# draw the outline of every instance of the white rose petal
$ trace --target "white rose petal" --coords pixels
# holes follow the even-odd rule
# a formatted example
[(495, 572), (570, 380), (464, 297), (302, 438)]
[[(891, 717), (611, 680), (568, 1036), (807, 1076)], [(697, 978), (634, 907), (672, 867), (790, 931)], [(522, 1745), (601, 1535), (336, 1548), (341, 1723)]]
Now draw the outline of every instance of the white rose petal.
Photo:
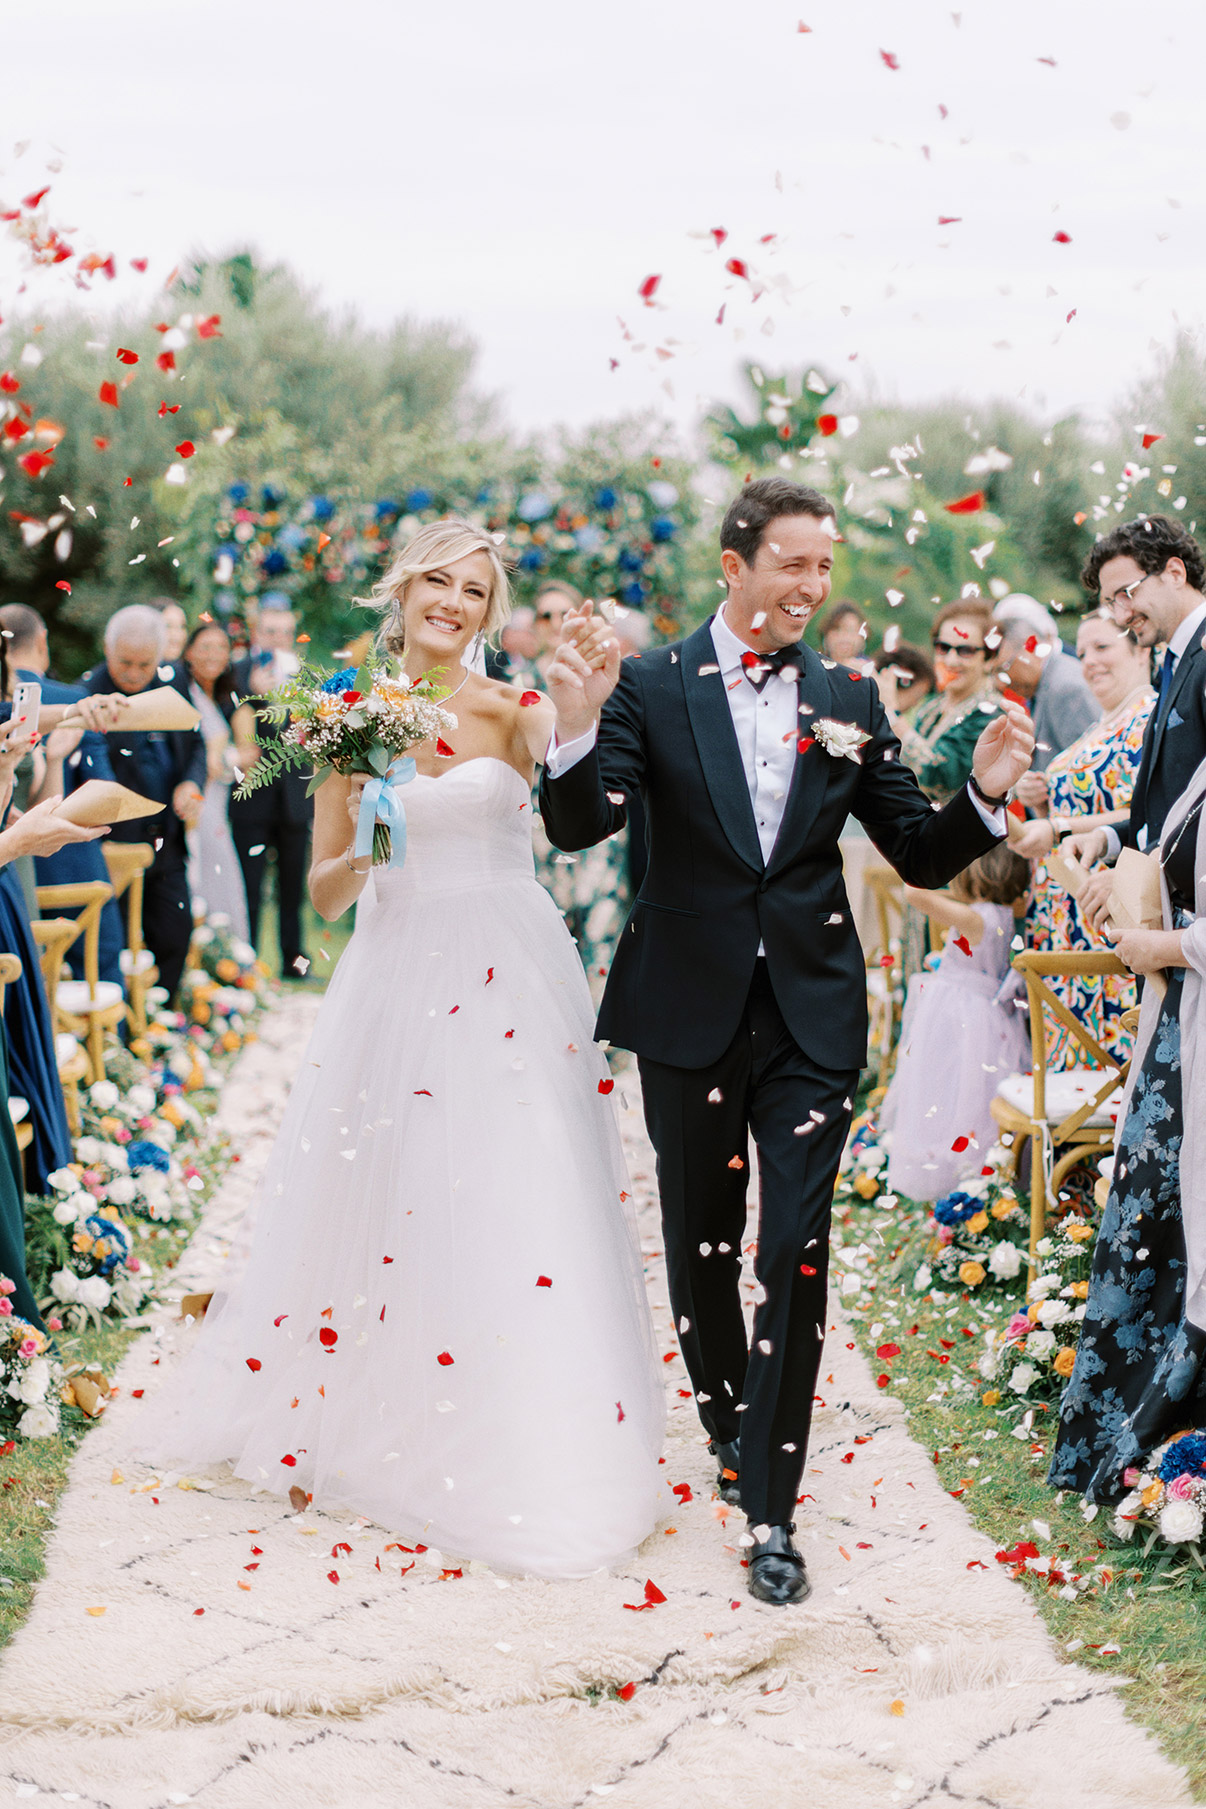
[(109, 1304), (112, 1293), (110, 1283), (103, 1277), (95, 1275), (79, 1281), (77, 1297), (81, 1303), (99, 1312), (104, 1310)]
[(57, 1192), (70, 1193), (76, 1190), (79, 1184), (78, 1177), (70, 1167), (63, 1167), (51, 1172), (47, 1177), (49, 1185)]
[(1038, 1378), (1040, 1373), (1036, 1367), (1026, 1362), (1015, 1366), (1009, 1381), (1009, 1385), (1012, 1390), (1024, 1395)]

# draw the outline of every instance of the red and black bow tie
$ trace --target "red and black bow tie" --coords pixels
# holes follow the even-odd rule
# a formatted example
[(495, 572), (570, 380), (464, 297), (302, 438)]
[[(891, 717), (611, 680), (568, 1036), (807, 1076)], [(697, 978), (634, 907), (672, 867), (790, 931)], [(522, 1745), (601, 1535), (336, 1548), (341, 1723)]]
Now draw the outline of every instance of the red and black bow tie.
[(741, 654), (741, 663), (746, 677), (760, 693), (771, 676), (781, 672), (787, 667), (798, 669), (803, 654), (799, 644), (792, 644), (764, 654), (748, 650)]

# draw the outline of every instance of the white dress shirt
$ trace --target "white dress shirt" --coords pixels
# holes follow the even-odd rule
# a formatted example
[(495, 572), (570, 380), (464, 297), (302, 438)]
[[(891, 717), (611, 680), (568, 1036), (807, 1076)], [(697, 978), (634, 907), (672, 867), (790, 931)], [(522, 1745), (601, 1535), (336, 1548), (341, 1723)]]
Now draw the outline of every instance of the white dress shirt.
[[(1183, 620), (1167, 644), (1166, 656), (1173, 659), (1173, 677), (1182, 656), (1195, 638), (1201, 637), (1206, 627), (1206, 600)], [(1108, 862), (1116, 861), (1121, 849), (1121, 841), (1116, 828), (1106, 825), (1107, 846), (1105, 858)], [(1141, 852), (1146, 849), (1146, 824), (1140, 827), (1137, 844)]]

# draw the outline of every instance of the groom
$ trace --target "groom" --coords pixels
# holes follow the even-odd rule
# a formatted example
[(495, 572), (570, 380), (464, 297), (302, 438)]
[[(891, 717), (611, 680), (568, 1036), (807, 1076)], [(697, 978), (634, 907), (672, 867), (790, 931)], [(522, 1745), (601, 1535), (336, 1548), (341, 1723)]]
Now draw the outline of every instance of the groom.
[[(865, 965), (843, 881), (838, 839), (851, 813), (908, 883), (939, 887), (1004, 836), (1004, 798), (1029, 765), (1034, 740), (1025, 713), (1011, 704), (979, 736), (971, 783), (936, 813), (903, 762), (873, 681), (804, 647), (799, 637), (829, 595), (835, 510), (816, 491), (777, 477), (750, 483), (726, 512), (719, 541), (727, 597), (719, 614), (683, 641), (626, 661), (589, 604), (571, 614), (546, 681), (558, 718), (541, 788), (541, 808), (551, 841), (567, 852), (594, 845), (624, 826), (628, 798), (642, 795), (648, 828), (649, 868), (615, 953), (596, 1034), (638, 1054), (646, 1117), (657, 1158), (671, 1298), (681, 1345), (727, 1500), (739, 1500), (750, 1522), (749, 1590), (768, 1603), (801, 1602), (811, 1588), (792, 1534), (824, 1333), (831, 1197), (866, 1045)], [(750, 1132), (759, 1150), (760, 1210), (753, 1336), (748, 1346), (739, 1288)]]

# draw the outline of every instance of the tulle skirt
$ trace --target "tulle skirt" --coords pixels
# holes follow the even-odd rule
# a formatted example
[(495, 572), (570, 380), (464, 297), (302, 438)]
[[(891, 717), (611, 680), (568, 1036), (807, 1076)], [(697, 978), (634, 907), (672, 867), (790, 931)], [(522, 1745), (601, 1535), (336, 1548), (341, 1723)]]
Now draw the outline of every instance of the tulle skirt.
[(178, 1468), (229, 1460), (238, 1475), (279, 1493), (300, 1484), (319, 1506), (355, 1509), (412, 1543), (519, 1572), (572, 1577), (624, 1559), (655, 1526), (664, 1405), (606, 1063), (593, 1041), (590, 997), (579, 960), (552, 901), (530, 877), (424, 892), (389, 874), (361, 916), (326, 996), (259, 1190), (254, 1235), (244, 1274), (212, 1303), (194, 1351), (155, 1405), (138, 1454)]

